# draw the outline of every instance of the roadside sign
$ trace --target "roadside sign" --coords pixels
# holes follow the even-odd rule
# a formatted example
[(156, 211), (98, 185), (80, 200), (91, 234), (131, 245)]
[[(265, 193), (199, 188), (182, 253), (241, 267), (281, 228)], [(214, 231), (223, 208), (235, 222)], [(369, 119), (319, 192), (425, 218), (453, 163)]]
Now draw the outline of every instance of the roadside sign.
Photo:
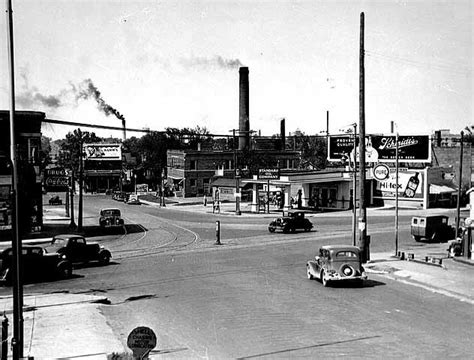
[(375, 179), (379, 181), (383, 181), (388, 179), (390, 175), (390, 169), (387, 165), (383, 164), (377, 164), (373, 169), (373, 175)]
[(131, 331), (128, 337), (127, 341), (127, 345), (133, 352), (134, 357), (140, 359), (146, 359), (150, 351), (156, 347), (156, 336), (152, 329), (145, 327), (137, 327)]
[(258, 179), (265, 180), (270, 180), (274, 179), (278, 180), (280, 176), (280, 170), (277, 168), (268, 168), (266, 169), (259, 169), (258, 175)]

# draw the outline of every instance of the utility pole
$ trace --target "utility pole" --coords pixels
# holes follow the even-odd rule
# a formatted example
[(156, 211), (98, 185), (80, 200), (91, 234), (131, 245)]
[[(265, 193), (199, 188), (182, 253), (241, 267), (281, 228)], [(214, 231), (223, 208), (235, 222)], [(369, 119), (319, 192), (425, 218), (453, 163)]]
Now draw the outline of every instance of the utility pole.
[(362, 262), (366, 262), (370, 259), (369, 248), (367, 241), (367, 218), (366, 209), (365, 186), (366, 173), (365, 152), (366, 152), (365, 145), (365, 73), (364, 58), (365, 54), (364, 45), (364, 15), (363, 11), (360, 15), (360, 46), (359, 61), (360, 65), (359, 72), (359, 160), (360, 164), (359, 171), (360, 182), (359, 187), (359, 246), (362, 252)]
[[(462, 178), (463, 156), (463, 143), (464, 133), (462, 130), (460, 133), (461, 136), (460, 141), (460, 158), (459, 175), (457, 203), (457, 212), (456, 223), (455, 238), (457, 239), (459, 235), (460, 217), (460, 202), (462, 183)], [(467, 254), (464, 255), (467, 256)]]
[(12, 282), (13, 288), (13, 337), (11, 342), (13, 359), (23, 358), (23, 299), (21, 255), (22, 249), (22, 241), (19, 232), (19, 208), (18, 185), (18, 177), (17, 154), (15, 132), (15, 88), (14, 65), (14, 54), (12, 0), (7, 0), (8, 24), (8, 47), (10, 78), (10, 153), (10, 157), (12, 168), (12, 185), (11, 190), (12, 202), (14, 206), (12, 224), (12, 252), (13, 262), (12, 266), (13, 274)]

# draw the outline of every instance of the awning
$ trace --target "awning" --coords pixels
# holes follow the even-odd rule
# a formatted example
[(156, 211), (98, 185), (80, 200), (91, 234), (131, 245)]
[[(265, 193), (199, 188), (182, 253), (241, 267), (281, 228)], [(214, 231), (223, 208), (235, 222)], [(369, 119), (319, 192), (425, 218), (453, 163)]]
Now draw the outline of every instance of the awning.
[(458, 190), (445, 185), (441, 185), (431, 184), (430, 183), (429, 194), (435, 194), (450, 193), (454, 193)]

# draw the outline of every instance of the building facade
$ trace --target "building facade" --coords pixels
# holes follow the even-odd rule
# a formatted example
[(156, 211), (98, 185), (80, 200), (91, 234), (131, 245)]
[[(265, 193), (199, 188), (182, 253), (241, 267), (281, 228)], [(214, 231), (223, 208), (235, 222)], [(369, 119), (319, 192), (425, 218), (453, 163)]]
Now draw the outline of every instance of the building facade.
[[(15, 111), (15, 139), (17, 146), (17, 171), (18, 175), (17, 184), (19, 204), (19, 217), (18, 222), (20, 231), (25, 233), (40, 229), (43, 224), (43, 216), (41, 166), (41, 124), (45, 117), (45, 113), (29, 111)], [(10, 163), (10, 128), (9, 111), (0, 111), (0, 231), (0, 237), (9, 236), (5, 233), (12, 229), (12, 219), (14, 200), (11, 193), (12, 187), (12, 175)]]

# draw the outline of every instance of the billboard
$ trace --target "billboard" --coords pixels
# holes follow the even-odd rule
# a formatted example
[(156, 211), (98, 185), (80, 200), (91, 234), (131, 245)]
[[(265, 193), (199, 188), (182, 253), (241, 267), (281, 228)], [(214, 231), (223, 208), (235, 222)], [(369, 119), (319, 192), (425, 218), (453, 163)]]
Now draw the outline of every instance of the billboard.
[[(400, 199), (423, 199), (423, 185), (424, 177), (422, 171), (409, 170), (399, 171), (398, 188), (398, 195)], [(396, 173), (391, 171), (389, 178), (384, 181), (377, 181), (373, 196), (376, 198), (392, 198), (396, 197), (397, 187)]]
[(95, 160), (97, 161), (102, 160), (121, 161), (122, 159), (121, 148), (121, 144), (84, 144), (83, 148), (84, 150), (86, 160)]
[[(431, 162), (431, 145), (429, 135), (398, 135), (398, 154), (399, 162), (410, 163), (420, 163)], [(396, 162), (396, 153), (397, 143), (395, 135), (368, 135), (366, 138), (366, 162)], [(328, 161), (340, 161), (346, 157), (354, 158), (354, 150), (353, 135), (342, 135), (340, 136), (330, 136), (328, 143)], [(359, 137), (356, 137), (357, 154), (356, 155), (357, 161), (359, 161), (358, 150)]]

